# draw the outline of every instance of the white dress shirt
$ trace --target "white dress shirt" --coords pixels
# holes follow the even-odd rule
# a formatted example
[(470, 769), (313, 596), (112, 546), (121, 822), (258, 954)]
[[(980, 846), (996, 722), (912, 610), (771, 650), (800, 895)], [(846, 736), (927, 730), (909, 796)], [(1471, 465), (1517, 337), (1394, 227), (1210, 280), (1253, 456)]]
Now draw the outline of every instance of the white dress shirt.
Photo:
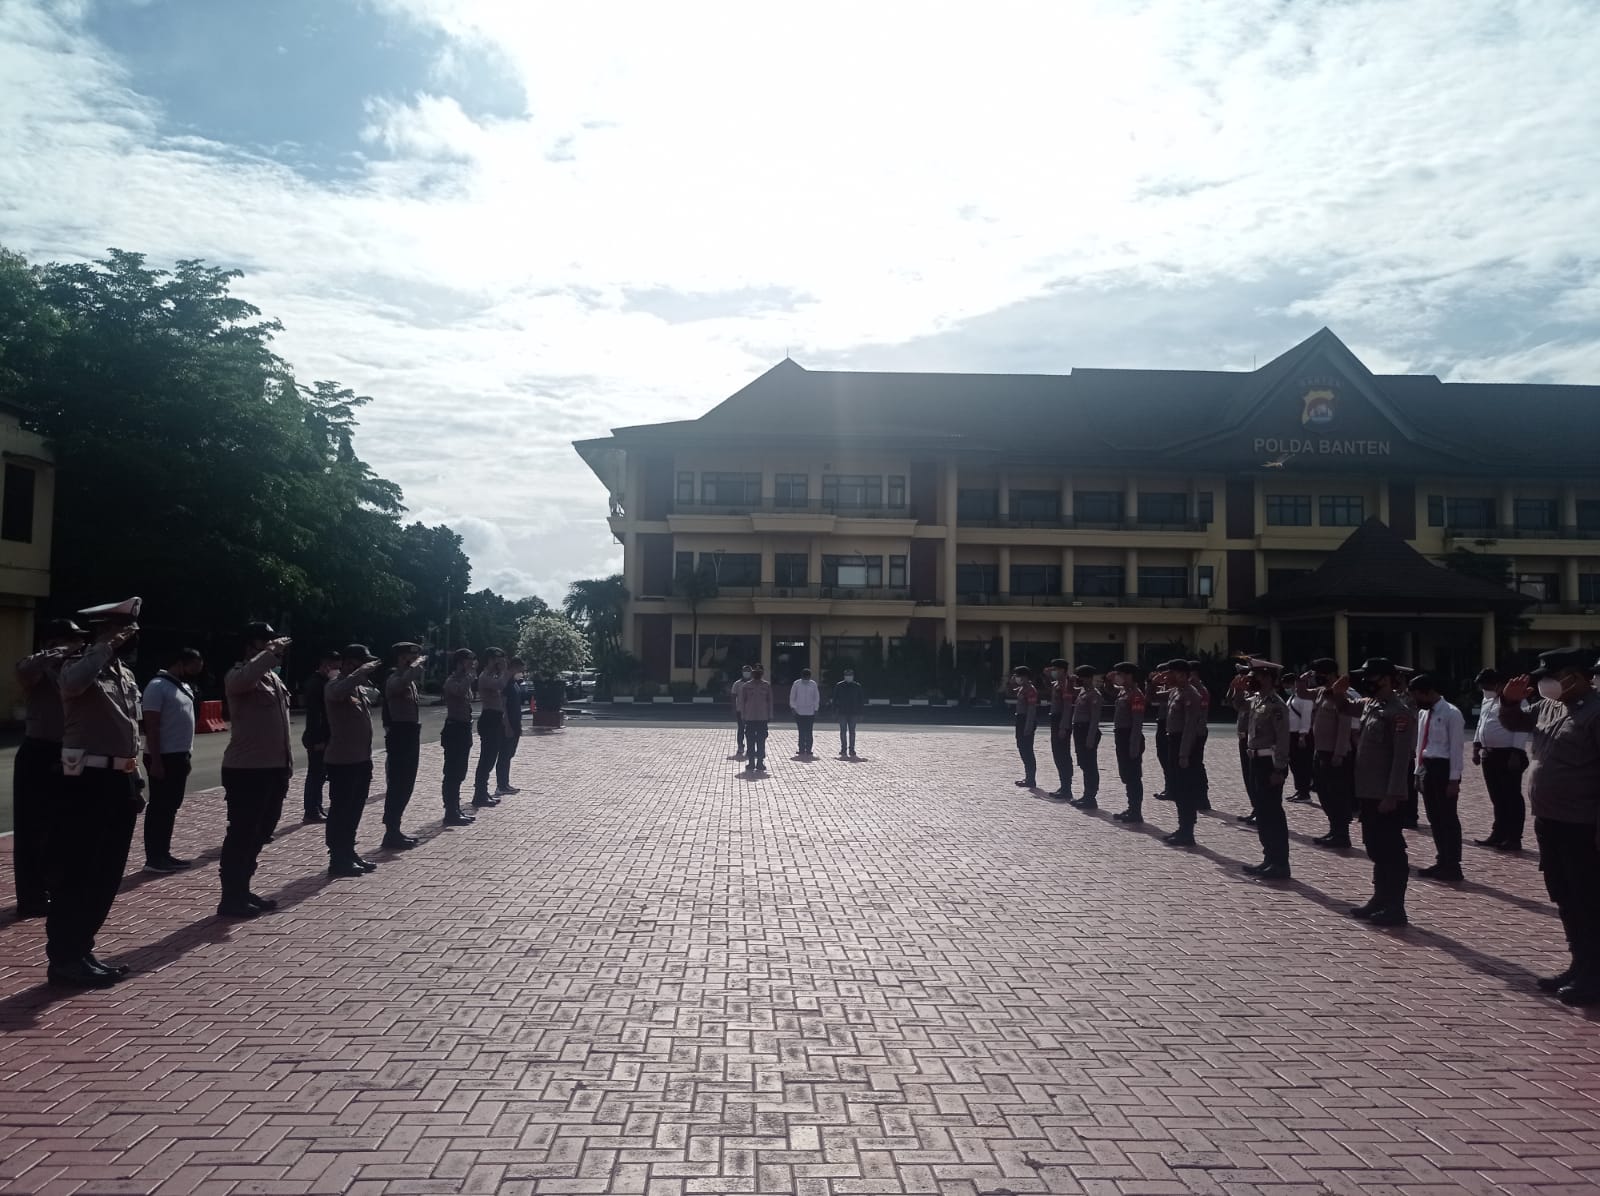
[(1421, 761), (1429, 759), (1444, 759), (1449, 761), (1449, 780), (1460, 781), (1464, 770), (1464, 717), (1459, 709), (1441, 697), (1432, 708), (1421, 711), (1417, 737), (1419, 747), (1418, 766), (1420, 771)]
[(789, 700), (791, 711), (797, 716), (813, 716), (818, 712), (820, 705), (820, 692), (816, 681), (802, 678), (792, 682)]
[(1485, 749), (1499, 749), (1510, 748), (1527, 752), (1529, 733), (1508, 731), (1500, 721), (1501, 700), (1498, 696), (1484, 698), (1473, 738), (1473, 742)]
[(1289, 709), (1291, 733), (1297, 735), (1307, 735), (1311, 733), (1314, 702), (1311, 698), (1307, 698), (1295, 696), (1290, 698), (1287, 703)]

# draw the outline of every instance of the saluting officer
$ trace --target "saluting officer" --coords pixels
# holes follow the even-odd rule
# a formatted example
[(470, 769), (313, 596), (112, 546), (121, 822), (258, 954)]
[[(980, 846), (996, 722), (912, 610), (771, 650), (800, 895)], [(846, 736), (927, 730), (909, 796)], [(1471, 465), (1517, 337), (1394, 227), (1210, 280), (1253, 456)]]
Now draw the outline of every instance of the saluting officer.
[(1256, 804), (1253, 792), (1253, 776), (1247, 744), (1249, 729), (1251, 687), (1249, 683), (1250, 669), (1247, 663), (1238, 663), (1235, 667), (1235, 677), (1229, 688), (1229, 699), (1236, 712), (1236, 741), (1241, 774), (1250, 808), (1245, 814), (1236, 816), (1237, 820), (1252, 826), (1257, 824)]
[(475, 823), (475, 817), (462, 811), (460, 804), (461, 788), (467, 773), (473, 738), (472, 723), (472, 697), (475, 657), (471, 649), (461, 648), (452, 655), (452, 674), (444, 681), (443, 692), (446, 716), (441, 732), (441, 742), (444, 757), (442, 779), (443, 821), (445, 826), (466, 826)]
[(1168, 708), (1169, 751), (1173, 764), (1169, 793), (1178, 810), (1178, 829), (1163, 840), (1173, 846), (1195, 846), (1194, 832), (1198, 814), (1205, 802), (1204, 752), (1207, 738), (1208, 701), (1192, 682), (1192, 666), (1188, 660), (1175, 659), (1162, 667), (1162, 679), (1169, 689)]
[(137, 637), (140, 598), (79, 611), (94, 631), (94, 641), (85, 651), (63, 663), (59, 676), (63, 713), (61, 780), (51, 838), (50, 902), (46, 918), (48, 978), (55, 983), (84, 987), (108, 987), (128, 972), (125, 965), (104, 965), (93, 953), (95, 938), (112, 908), (124, 873), (139, 811), (144, 807), (138, 765), (141, 710), (138, 683), (118, 655), (130, 651)]
[(1349, 910), (1353, 917), (1384, 926), (1406, 925), (1405, 899), (1409, 870), (1404, 832), (1405, 804), (1415, 765), (1416, 721), (1412, 709), (1398, 696), (1398, 668), (1387, 658), (1369, 658), (1360, 669), (1334, 682), (1330, 688), (1335, 695), (1347, 695), (1353, 684), (1366, 700), (1362, 703), (1349, 702), (1360, 714), (1355, 753), (1354, 794), (1359, 804), (1365, 850), (1373, 865), (1373, 896), (1366, 904)]
[(1071, 801), (1073, 785), (1072, 740), (1072, 714), (1075, 696), (1070, 664), (1065, 659), (1057, 658), (1050, 662), (1045, 671), (1048, 687), (1051, 755), (1059, 778), (1059, 787), (1049, 795), (1054, 798)]
[(1283, 666), (1265, 660), (1251, 659), (1246, 683), (1249, 690), (1247, 735), (1245, 749), (1250, 771), (1250, 795), (1264, 857), (1259, 865), (1245, 866), (1243, 870), (1264, 880), (1290, 879), (1288, 824), (1284, 806), (1283, 788), (1289, 768), (1292, 745), (1290, 711), (1277, 689)]
[(264, 622), (249, 623), (243, 634), (243, 658), (230, 669), (224, 679), (231, 725), (230, 739), (223, 756), (221, 771), (228, 821), (219, 863), (220, 895), (218, 916), (250, 919), (276, 908), (277, 902), (254, 893), (250, 886), (262, 847), (270, 840), (281, 817), (293, 772), (288, 689), (278, 674), (290, 641)]
[(1102, 697), (1096, 682), (1096, 670), (1091, 665), (1080, 665), (1074, 671), (1077, 689), (1072, 711), (1072, 732), (1074, 749), (1083, 783), (1083, 795), (1071, 804), (1077, 808), (1087, 810), (1098, 809), (1097, 798), (1099, 782), (1098, 747), (1101, 735), (1100, 720)]
[(329, 812), (324, 835), (330, 858), (329, 877), (356, 877), (376, 870), (376, 865), (357, 854), (356, 843), (363, 809), (369, 796), (373, 771), (371, 710), (376, 693), (366, 683), (380, 661), (363, 644), (353, 643), (342, 648), (340, 677), (327, 683), (325, 697), (330, 729), (330, 740), (324, 756), (329, 786)]
[(18, 662), (15, 669), (25, 698), (25, 736), (14, 757), (13, 790), (13, 862), (18, 919), (42, 917), (47, 913), (50, 830), (60, 785), (63, 715), (59, 679), (62, 663), (88, 639), (88, 632), (69, 619), (54, 619), (40, 629), (40, 650)]
[(498, 806), (500, 799), (490, 795), (488, 781), (494, 770), (508, 727), (504, 705), (508, 663), (506, 655), (501, 649), (492, 647), (486, 650), (485, 667), (478, 676), (477, 689), (480, 705), (480, 716), (478, 721), (479, 757), (475, 773), (472, 806), (480, 808)]
[(1143, 795), (1142, 762), (1145, 744), (1143, 726), (1145, 711), (1145, 696), (1141, 686), (1139, 666), (1132, 662), (1120, 662), (1113, 666), (1111, 679), (1117, 690), (1113, 715), (1114, 747), (1119, 776), (1125, 787), (1128, 805), (1125, 810), (1113, 816), (1116, 821), (1132, 824), (1142, 824), (1142, 805)]
[(384, 682), (386, 769), (386, 789), (383, 821), (386, 829), (381, 847), (392, 850), (408, 850), (417, 846), (419, 840), (404, 833), (402, 825), (404, 814), (413, 793), (420, 758), (420, 734), (419, 685), (423, 674), (421, 645), (412, 641), (393, 644), (396, 665)]
[(1338, 674), (1338, 663), (1329, 657), (1313, 660), (1309, 670), (1297, 679), (1296, 694), (1311, 702), (1310, 734), (1312, 743), (1314, 785), (1329, 825), (1328, 833), (1312, 840), (1318, 845), (1338, 849), (1351, 848), (1349, 827), (1355, 813), (1353, 790), (1353, 754), (1351, 750), (1350, 716), (1343, 697), (1332, 692), (1329, 687)]

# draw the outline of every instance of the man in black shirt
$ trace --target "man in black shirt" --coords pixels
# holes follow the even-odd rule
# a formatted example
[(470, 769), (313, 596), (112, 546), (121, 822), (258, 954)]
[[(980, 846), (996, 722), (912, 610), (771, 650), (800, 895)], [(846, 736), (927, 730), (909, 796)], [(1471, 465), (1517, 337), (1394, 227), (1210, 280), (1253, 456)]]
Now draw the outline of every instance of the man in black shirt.
[(302, 692), (306, 720), (301, 741), (307, 752), (308, 762), (304, 793), (304, 823), (325, 823), (326, 812), (321, 802), (326, 778), (323, 758), (329, 736), (329, 730), (324, 694), (327, 682), (338, 676), (340, 660), (338, 653), (329, 651), (322, 654), (317, 668), (305, 682)]

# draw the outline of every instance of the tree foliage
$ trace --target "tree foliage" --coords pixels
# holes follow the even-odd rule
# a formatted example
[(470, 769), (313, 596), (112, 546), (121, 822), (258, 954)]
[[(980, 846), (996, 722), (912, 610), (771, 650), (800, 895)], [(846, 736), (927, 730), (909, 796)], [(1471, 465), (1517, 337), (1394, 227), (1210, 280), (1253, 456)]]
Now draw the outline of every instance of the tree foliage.
[(488, 589), (466, 594), (461, 600), (458, 613), (452, 619), (452, 641), (455, 646), (470, 647), (481, 656), (492, 646), (507, 650), (518, 641), (522, 622), (530, 617), (550, 613), (547, 604), (536, 596), (514, 600), (508, 599)]
[(549, 679), (562, 673), (584, 668), (590, 660), (589, 646), (584, 632), (562, 614), (547, 613), (530, 617), (522, 620), (516, 642), (516, 654), (522, 657), (533, 676)]

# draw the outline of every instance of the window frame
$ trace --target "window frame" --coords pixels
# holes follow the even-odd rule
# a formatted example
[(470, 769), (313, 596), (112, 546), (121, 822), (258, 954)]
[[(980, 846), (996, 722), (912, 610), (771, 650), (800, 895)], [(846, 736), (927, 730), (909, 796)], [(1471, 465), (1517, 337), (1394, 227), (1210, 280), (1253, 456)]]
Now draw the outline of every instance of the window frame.
[[(1269, 494), (1264, 496), (1264, 519), (1267, 527), (1313, 527), (1314, 505), (1311, 495), (1303, 494)], [(1292, 507), (1294, 513), (1297, 517), (1303, 509), (1304, 518), (1287, 519), (1283, 517), (1286, 505)]]
[[(759, 506), (761, 502), (762, 474), (758, 472), (738, 471), (707, 471), (701, 473), (701, 506), (726, 507)], [(736, 498), (731, 496), (724, 497), (721, 493), (723, 485), (738, 489), (740, 496)]]
[[(1190, 522), (1188, 492), (1140, 491), (1138, 495), (1138, 507), (1137, 522), (1142, 525), (1185, 525)], [(1160, 500), (1168, 505), (1163, 511), (1159, 504), (1155, 511), (1147, 511), (1147, 504), (1152, 500)]]
[[(1126, 517), (1124, 491), (1073, 491), (1074, 522), (1079, 525), (1111, 525), (1119, 528), (1124, 524)], [(1101, 508), (1092, 512), (1085, 508)], [(1105, 517), (1108, 512), (1111, 517)]]
[[(809, 553), (774, 552), (774, 572), (772, 584), (776, 587), (793, 588), (809, 586)], [(797, 562), (799, 566), (799, 580), (793, 579), (793, 569)]]
[(3, 486), (0, 490), (0, 540), (21, 544), (34, 543), (37, 515), (38, 470), (15, 462), (5, 462)]
[(1074, 569), (1073, 592), (1075, 597), (1122, 597), (1126, 595), (1126, 571), (1124, 565), (1077, 564)]
[[(774, 506), (787, 508), (804, 507), (809, 504), (809, 473), (784, 473), (774, 475)], [(795, 495), (797, 487), (799, 491), (799, 497), (797, 502)]]
[[(1061, 520), (1061, 496), (1059, 490), (1021, 489), (1011, 489), (1008, 494), (1009, 518), (1023, 523), (1036, 524), (1058, 524)], [(1027, 508), (1034, 503), (1041, 504), (1033, 513), (1029, 513)]]
[[(1318, 495), (1317, 513), (1320, 527), (1358, 527), (1365, 521), (1365, 497), (1360, 495)], [(1330, 518), (1330, 513), (1335, 513), (1344, 511), (1345, 518)], [(1348, 517), (1351, 503), (1354, 507), (1354, 519)]]
[[(1188, 567), (1181, 565), (1139, 565), (1136, 582), (1138, 596), (1161, 598), (1187, 598), (1189, 586)], [(1160, 582), (1155, 588), (1150, 587), (1152, 582)]]
[[(831, 510), (870, 510), (883, 508), (883, 475), (853, 474), (823, 474), (822, 479), (822, 501), (824, 508)], [(841, 498), (841, 490), (846, 488), (860, 492), (862, 502), (846, 501)]]

